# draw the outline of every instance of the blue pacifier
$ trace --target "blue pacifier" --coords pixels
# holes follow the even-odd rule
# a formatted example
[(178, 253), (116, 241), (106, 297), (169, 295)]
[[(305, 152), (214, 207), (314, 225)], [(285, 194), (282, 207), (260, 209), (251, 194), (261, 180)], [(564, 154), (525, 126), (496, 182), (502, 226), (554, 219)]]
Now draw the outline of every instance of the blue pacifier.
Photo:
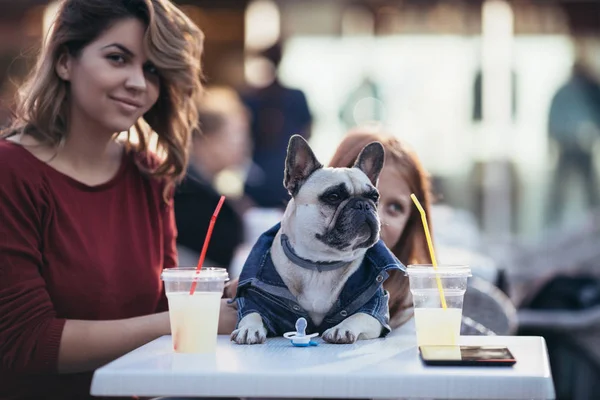
[(295, 326), (297, 332), (288, 332), (284, 333), (284, 337), (291, 340), (292, 345), (298, 347), (302, 347), (317, 346), (318, 343), (310, 339), (319, 335), (318, 333), (314, 333), (307, 336), (305, 332), (307, 326), (307, 322), (305, 318), (302, 317), (297, 320)]

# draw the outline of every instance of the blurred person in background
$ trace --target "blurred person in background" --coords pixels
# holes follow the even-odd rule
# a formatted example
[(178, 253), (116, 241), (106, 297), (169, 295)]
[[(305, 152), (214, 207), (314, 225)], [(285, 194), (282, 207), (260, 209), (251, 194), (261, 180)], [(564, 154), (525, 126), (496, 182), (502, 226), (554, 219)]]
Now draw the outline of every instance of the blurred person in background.
[[(196, 127), (201, 86), (202, 31), (168, 0), (66, 0), (61, 3), (52, 28), (37, 63), (26, 83), (21, 88), (14, 123), (1, 134), (0, 154), (0, 399), (88, 399), (93, 370), (163, 335), (170, 334), (168, 307), (160, 276), (163, 269), (177, 266), (176, 235), (171, 192), (187, 168), (189, 138)], [(222, 300), (219, 332), (230, 333), (236, 322), (236, 312)], [(162, 158), (152, 153), (147, 142), (155, 131)], [(117, 140), (118, 132), (130, 132), (126, 141)], [(132, 140), (134, 126), (137, 140)]]
[[(200, 132), (195, 133), (192, 137), (190, 163), (185, 178), (176, 191), (174, 199), (176, 222), (178, 233), (177, 239), (180, 265), (195, 266), (198, 260), (212, 215), (221, 195), (216, 185), (216, 178), (223, 172), (240, 170), (246, 167), (250, 158), (251, 149), (248, 112), (235, 91), (227, 87), (213, 87), (206, 90), (199, 111)], [(213, 231), (211, 242), (206, 255), (206, 264), (228, 268), (237, 248), (244, 241), (244, 229), (242, 216), (245, 206), (242, 198), (235, 198), (235, 193), (226, 197)]]
[(570, 79), (561, 87), (553, 97), (550, 109), (548, 126), (549, 136), (558, 151), (558, 157), (552, 182), (548, 207), (548, 222), (553, 223), (560, 222), (566, 204), (571, 199), (573, 177), (582, 179), (582, 189), (587, 198), (588, 207), (593, 208), (598, 206), (600, 200), (594, 164), (594, 145), (600, 137), (600, 38), (596, 35), (578, 35), (574, 37), (575, 47), (575, 61)]
[(263, 52), (262, 56), (272, 64), (272, 80), (267, 86), (250, 90), (241, 96), (252, 114), (251, 129), (254, 149), (252, 157), (254, 166), (250, 171), (246, 182), (245, 191), (258, 207), (283, 209), (289, 199), (289, 195), (283, 186), (285, 160), (289, 138), (296, 133), (308, 140), (310, 138), (312, 119), (306, 98), (302, 91), (284, 86), (278, 78), (278, 70), (282, 57), (282, 43), (277, 43)]

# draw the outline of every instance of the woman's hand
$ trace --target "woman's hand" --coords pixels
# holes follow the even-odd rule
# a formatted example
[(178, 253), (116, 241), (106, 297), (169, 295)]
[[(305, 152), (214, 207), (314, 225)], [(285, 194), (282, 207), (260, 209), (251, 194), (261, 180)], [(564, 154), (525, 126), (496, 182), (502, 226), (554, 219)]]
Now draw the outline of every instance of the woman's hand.
[(102, 321), (66, 320), (61, 338), (58, 357), (58, 372), (63, 373), (73, 373), (91, 371), (157, 338), (170, 333), (169, 312), (167, 312), (120, 320)]
[(234, 298), (236, 294), (239, 281), (239, 279), (237, 278), (232, 280), (225, 285), (223, 298), (226, 298), (230, 299)]
[(232, 304), (228, 304), (229, 299), (221, 299), (221, 304), (220, 309), (218, 330), (218, 334), (230, 334), (235, 328), (237, 324), (237, 308), (234, 303)]

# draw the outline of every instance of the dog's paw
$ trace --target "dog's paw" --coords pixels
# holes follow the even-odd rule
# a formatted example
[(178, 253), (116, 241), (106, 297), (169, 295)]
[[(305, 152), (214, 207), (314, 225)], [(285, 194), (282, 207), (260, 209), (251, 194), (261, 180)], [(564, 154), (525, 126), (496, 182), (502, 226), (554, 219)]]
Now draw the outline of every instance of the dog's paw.
[(260, 344), (265, 342), (267, 334), (266, 329), (262, 326), (256, 327), (249, 326), (245, 327), (241, 327), (233, 331), (231, 335), (231, 340), (238, 344)]
[(381, 333), (382, 327), (378, 320), (371, 316), (363, 313), (358, 313), (349, 317), (337, 325), (325, 331), (322, 336), (322, 339), (330, 343), (343, 344), (348, 344), (356, 342), (358, 340), (378, 338)]
[(261, 317), (258, 313), (254, 312), (243, 317), (240, 321), (237, 328), (231, 333), (230, 340), (238, 344), (258, 344), (266, 342), (267, 332)]
[(341, 324), (336, 326), (325, 331), (322, 336), (323, 340), (330, 343), (339, 344), (351, 344), (356, 342), (359, 336), (359, 332), (355, 332), (347, 327), (340, 326)]

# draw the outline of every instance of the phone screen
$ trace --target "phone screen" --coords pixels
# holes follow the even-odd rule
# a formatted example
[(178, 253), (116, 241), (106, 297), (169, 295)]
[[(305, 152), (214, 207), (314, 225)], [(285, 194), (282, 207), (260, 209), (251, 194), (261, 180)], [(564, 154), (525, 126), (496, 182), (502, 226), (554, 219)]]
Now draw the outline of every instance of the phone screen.
[(420, 355), (425, 364), (430, 365), (471, 366), (509, 366), (514, 365), (516, 361), (509, 349), (503, 346), (420, 346)]

